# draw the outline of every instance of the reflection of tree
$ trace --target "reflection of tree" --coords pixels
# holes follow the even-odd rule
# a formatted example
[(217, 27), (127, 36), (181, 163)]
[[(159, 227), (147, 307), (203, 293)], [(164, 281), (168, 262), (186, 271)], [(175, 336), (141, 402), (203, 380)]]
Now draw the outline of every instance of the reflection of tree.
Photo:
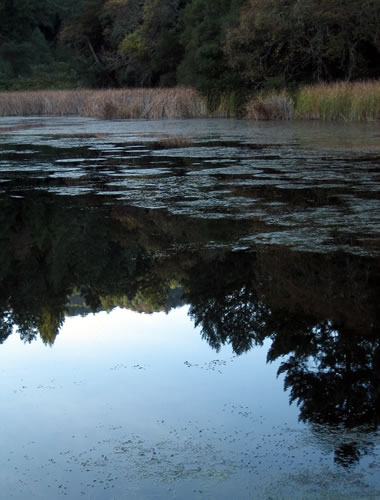
[(293, 336), (284, 335), (280, 332), (275, 335), (268, 356), (269, 361), (285, 356), (288, 358), (280, 364), (279, 373), (285, 373), (285, 387), (290, 389), (290, 399), (297, 402), (300, 408), (300, 420), (335, 425), (341, 425), (351, 428), (362, 425), (377, 427), (380, 415), (380, 338), (377, 331), (369, 337), (339, 329), (327, 320), (306, 330), (295, 331)]
[(0, 313), (0, 344), (1, 344), (11, 335), (13, 326), (11, 318), (11, 314), (10, 312), (6, 310), (2, 310)]
[[(271, 338), (268, 361), (281, 360), (279, 373), (285, 375), (285, 386), (290, 392), (290, 399), (299, 405), (301, 420), (322, 427), (353, 429), (357, 427), (377, 428), (380, 414), (380, 347), (378, 299), (379, 293), (379, 266), (376, 260), (338, 254), (324, 255), (268, 249), (251, 252), (230, 252), (226, 250), (205, 250), (202, 242), (211, 239), (222, 242), (236, 227), (219, 222), (212, 226), (212, 238), (206, 223), (194, 224), (161, 212), (96, 205), (92, 199), (81, 196), (69, 202), (63, 197), (53, 203), (46, 194), (42, 199), (14, 199), (0, 204), (0, 343), (5, 342), (15, 326), (24, 341), (31, 341), (39, 335), (45, 343), (52, 344), (62, 324), (69, 297), (74, 293), (80, 296), (92, 310), (119, 306), (147, 312), (166, 310), (183, 302), (182, 294), (190, 306), (190, 315), (210, 345), (217, 350), (229, 343), (236, 354), (240, 354)], [(336, 461), (346, 466), (365, 454), (366, 446), (351, 439), (339, 442), (335, 449)]]
[(253, 255), (241, 253), (233, 254), (212, 260), (200, 260), (197, 265), (193, 268), (186, 286), (188, 290), (186, 297), (190, 304), (190, 315), (194, 320), (196, 326), (201, 326), (203, 338), (207, 340), (211, 346), (217, 350), (224, 344), (231, 344), (235, 353), (240, 354), (261, 343), (268, 334), (267, 321), (270, 312), (267, 306), (261, 302), (250, 284)]
[(348, 443), (344, 443), (338, 446), (335, 451), (335, 462), (345, 467), (353, 464), (359, 461), (362, 454), (366, 453), (362, 453), (358, 445), (358, 443), (354, 442), (350, 442)]
[[(377, 264), (364, 259), (341, 256), (329, 257), (303, 254), (293, 263), (285, 254), (283, 263), (279, 254), (270, 260), (267, 255), (237, 253), (217, 257), (212, 260), (200, 260), (194, 268), (187, 284), (187, 298), (191, 304), (190, 313), (196, 324), (201, 326), (203, 336), (215, 350), (229, 343), (238, 355), (269, 337), (272, 341), (267, 361), (282, 360), (278, 373), (285, 375), (285, 389), (290, 389), (290, 400), (298, 403), (301, 421), (342, 430), (347, 429), (377, 429), (380, 414), (380, 340), (376, 302), (378, 286), (376, 276), (378, 272)], [(345, 466), (359, 459), (369, 447), (349, 438), (338, 443), (335, 448), (335, 461)], [(314, 304), (310, 299), (321, 297)], [(345, 303), (349, 306), (348, 310), (342, 309)], [(313, 269), (321, 269), (317, 274)]]
[(74, 289), (78, 289), (88, 304), (95, 311), (100, 305), (102, 296), (111, 295), (115, 296), (124, 295), (131, 299), (137, 292), (139, 285), (139, 276), (148, 274), (153, 262), (151, 258), (135, 241), (119, 242), (119, 223), (117, 229), (102, 210), (88, 210), (84, 200), (64, 206), (66, 200), (62, 200), (62, 205), (57, 202), (51, 204), (49, 199), (33, 200), (24, 198), (5, 203), (1, 206), (0, 233), (2, 259), (0, 269), (1, 284), (0, 293), (0, 306), (4, 312), (1, 319), (0, 334), (3, 342), (15, 325), (22, 339), (30, 342), (39, 333), (45, 343), (52, 344), (62, 324), (67, 301)]
[(45, 305), (40, 312), (38, 324), (38, 328), (41, 338), (45, 344), (52, 345), (64, 321), (64, 312), (60, 309), (56, 310), (53, 308), (51, 308), (47, 305)]
[(171, 291), (174, 281), (176, 289), (181, 289), (181, 283), (194, 259), (191, 255), (172, 253), (169, 258), (162, 250), (188, 240), (198, 242), (208, 239), (210, 225), (215, 239), (222, 233), (222, 238), (241, 224), (228, 223), (228, 231), (220, 231), (208, 222), (202, 222), (195, 228), (192, 222), (185, 223), (181, 217), (169, 217), (165, 212), (139, 210), (122, 206), (103, 206), (99, 197), (52, 197), (46, 192), (0, 201), (0, 306), (4, 311), (0, 327), (0, 338), (4, 341), (15, 325), (22, 339), (30, 342), (40, 333), (46, 343), (53, 343), (62, 323), (69, 297), (74, 293), (79, 294), (92, 311), (102, 308), (109, 310), (116, 306), (129, 307), (139, 311), (165, 310), (182, 302), (181, 296), (175, 297)]

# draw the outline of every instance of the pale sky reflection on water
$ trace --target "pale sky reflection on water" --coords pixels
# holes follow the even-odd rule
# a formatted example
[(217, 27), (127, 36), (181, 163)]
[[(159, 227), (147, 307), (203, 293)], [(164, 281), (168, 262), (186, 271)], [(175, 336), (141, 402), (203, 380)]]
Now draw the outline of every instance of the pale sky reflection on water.
[(362, 476), (360, 465), (349, 473), (334, 465), (332, 449), (318, 443), (308, 426), (298, 423), (297, 405), (289, 406), (282, 378), (276, 378), (278, 363), (266, 364), (267, 343), (237, 358), (228, 345), (218, 353), (210, 349), (188, 316), (188, 307), (182, 307), (166, 313), (141, 314), (123, 309), (67, 318), (52, 348), (37, 340), (28, 345), (22, 343), (17, 335), (11, 336), (1, 348), (2, 435), (1, 482), (14, 499), (35, 498), (129, 498), (133, 499), (170, 498), (230, 498), (239, 491), (233, 498), (290, 498), (279, 496), (285, 492), (295, 498), (307, 491), (310, 498), (319, 498), (321, 477), (329, 476), (328, 487), (351, 491), (370, 487), (371, 478)]

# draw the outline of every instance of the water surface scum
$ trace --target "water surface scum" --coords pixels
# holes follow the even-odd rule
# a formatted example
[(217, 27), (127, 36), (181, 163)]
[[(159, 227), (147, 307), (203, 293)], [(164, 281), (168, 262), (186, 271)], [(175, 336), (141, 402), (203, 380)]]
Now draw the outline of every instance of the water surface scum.
[(21, 197), (23, 191), (33, 190), (36, 197), (39, 191), (72, 196), (90, 194), (109, 197), (110, 203), (119, 201), (132, 206), (149, 209), (162, 209), (173, 214), (196, 218), (245, 220), (248, 231), (235, 244), (242, 247), (263, 244), (283, 245), (300, 249), (327, 252), (338, 249), (359, 254), (379, 254), (380, 208), (379, 196), (380, 168), (379, 126), (365, 124), (281, 123), (262, 123), (231, 120), (103, 121), (79, 118), (36, 118), (3, 118), (0, 124), (0, 190)]

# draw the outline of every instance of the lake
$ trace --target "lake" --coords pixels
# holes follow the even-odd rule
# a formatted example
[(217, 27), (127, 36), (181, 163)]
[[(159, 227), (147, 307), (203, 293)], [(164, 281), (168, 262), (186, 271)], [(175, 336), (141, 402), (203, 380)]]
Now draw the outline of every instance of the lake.
[(372, 124), (305, 122), (259, 122), (228, 120), (105, 121), (75, 117), (0, 118), (0, 282), (1, 486), (4, 498), (49, 500), (57, 498), (270, 500), (285, 499), (380, 499), (380, 305), (380, 125)]

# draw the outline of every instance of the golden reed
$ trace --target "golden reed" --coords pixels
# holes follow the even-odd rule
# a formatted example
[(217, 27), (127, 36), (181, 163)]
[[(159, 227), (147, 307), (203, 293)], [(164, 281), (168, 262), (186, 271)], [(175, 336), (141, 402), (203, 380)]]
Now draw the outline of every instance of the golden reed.
[[(60, 90), (18, 91), (0, 92), (0, 116), (63, 116), (76, 115), (106, 119), (143, 118), (147, 119), (219, 117), (234, 116), (233, 106), (228, 103), (226, 98), (221, 100), (218, 107), (212, 112), (208, 109), (207, 100), (193, 88), (146, 88), (91, 90)], [(243, 114), (245, 118), (255, 120), (276, 120), (309, 119), (360, 121), (380, 121), (380, 79), (371, 81), (353, 82), (324, 83), (300, 87), (296, 93), (292, 95), (285, 90), (277, 93), (257, 94), (247, 101)]]
[(207, 107), (205, 99), (197, 92), (190, 88), (174, 88), (146, 89), (136, 88), (138, 89), (94, 90), (52, 90), (0, 92), (0, 116), (63, 116), (76, 115), (106, 119), (133, 118), (159, 119), (164, 118), (190, 118), (207, 116)]

